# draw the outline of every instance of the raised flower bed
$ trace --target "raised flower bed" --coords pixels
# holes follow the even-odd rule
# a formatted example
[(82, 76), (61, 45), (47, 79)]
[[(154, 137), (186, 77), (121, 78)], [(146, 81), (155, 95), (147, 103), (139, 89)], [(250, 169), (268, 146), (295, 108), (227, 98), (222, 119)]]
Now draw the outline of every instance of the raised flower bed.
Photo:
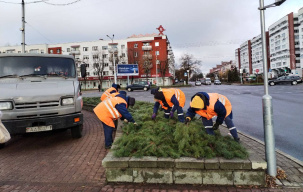
[(104, 159), (102, 163), (106, 170), (106, 177), (108, 182), (158, 183), (193, 184), (237, 185), (265, 185), (265, 176), (266, 162), (255, 154), (247, 150), (228, 136), (222, 136), (218, 130), (215, 136), (211, 136), (206, 134), (200, 119), (193, 120), (188, 126), (177, 122), (177, 118), (168, 120), (164, 118), (162, 112), (159, 112), (156, 121), (152, 121), (150, 117), (152, 113), (153, 104), (144, 102), (137, 102), (133, 108), (129, 109), (138, 124), (138, 127), (130, 123), (122, 125), (116, 136), (114, 146)]

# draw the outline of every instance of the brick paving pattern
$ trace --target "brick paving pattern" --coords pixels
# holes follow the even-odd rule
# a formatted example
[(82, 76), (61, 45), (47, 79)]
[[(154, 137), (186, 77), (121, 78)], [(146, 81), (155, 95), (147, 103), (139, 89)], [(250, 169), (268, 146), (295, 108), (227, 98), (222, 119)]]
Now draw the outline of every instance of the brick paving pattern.
[[(281, 182), (282, 186), (276, 189), (260, 188), (247, 188), (224, 186), (180, 185), (130, 184), (106, 183), (105, 170), (101, 164), (107, 152), (104, 148), (104, 140), (102, 126), (100, 122), (93, 113), (87, 111), (83, 111), (85, 122), (84, 124), (83, 137), (75, 140), (71, 138), (70, 131), (35, 133), (22, 136), (14, 136), (5, 148), (0, 150), (0, 192), (35, 192), (39, 191), (80, 192), (80, 191), (87, 192), (123, 192), (121, 191), (138, 192), (144, 191), (153, 192), (220, 192), (230, 192), (243, 191), (252, 192), (263, 191), (261, 192), (282, 191), (298, 191), (303, 192), (303, 167), (280, 154), (277, 154), (277, 165), (286, 172), (288, 179)], [(242, 135), (241, 142), (253, 150), (264, 156), (264, 146), (261, 144)]]

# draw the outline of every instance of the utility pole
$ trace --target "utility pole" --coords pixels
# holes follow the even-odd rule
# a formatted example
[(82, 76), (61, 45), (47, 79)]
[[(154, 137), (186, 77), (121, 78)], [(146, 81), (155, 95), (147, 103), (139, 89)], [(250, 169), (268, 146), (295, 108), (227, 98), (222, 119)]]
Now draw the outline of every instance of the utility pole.
[(267, 165), (267, 171), (269, 175), (274, 177), (277, 175), (276, 164), (275, 144), (275, 140), (273, 124), (273, 115), (272, 98), (269, 94), (268, 89), (268, 79), (267, 56), (266, 36), (265, 31), (265, 15), (264, 10), (271, 7), (278, 6), (285, 2), (287, 0), (275, 0), (275, 3), (271, 4), (267, 6), (264, 6), (264, 0), (260, 0), (259, 3), (260, 7), (258, 8), (260, 11), (261, 34), (262, 40), (262, 47), (263, 61), (264, 83), (264, 90), (265, 94), (262, 99), (263, 109), (263, 123), (264, 129), (265, 145), (265, 149)]
[(156, 48), (156, 87), (158, 84), (158, 80), (157, 75), (158, 77), (157, 70), (157, 57), (158, 53)]
[[(112, 47), (113, 60), (114, 68), (114, 83), (117, 84), (117, 76), (116, 72), (115, 57), (115, 49), (116, 48)], [(107, 37), (109, 37), (112, 41), (112, 46), (115, 46), (113, 45), (114, 33), (112, 37), (112, 39), (108, 34)]]
[(22, 53), (25, 53), (25, 7), (24, 0), (22, 0), (22, 28), (20, 29), (22, 32), (22, 44), (21, 42), (22, 48)]

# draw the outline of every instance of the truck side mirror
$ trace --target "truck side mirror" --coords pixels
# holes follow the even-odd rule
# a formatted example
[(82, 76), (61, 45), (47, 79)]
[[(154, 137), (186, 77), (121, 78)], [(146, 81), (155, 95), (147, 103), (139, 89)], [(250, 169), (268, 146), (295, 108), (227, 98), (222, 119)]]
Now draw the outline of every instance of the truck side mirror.
[(80, 68), (81, 72), (80, 70), (81, 74), (81, 77), (84, 78), (86, 77), (86, 65), (85, 64), (81, 64)]

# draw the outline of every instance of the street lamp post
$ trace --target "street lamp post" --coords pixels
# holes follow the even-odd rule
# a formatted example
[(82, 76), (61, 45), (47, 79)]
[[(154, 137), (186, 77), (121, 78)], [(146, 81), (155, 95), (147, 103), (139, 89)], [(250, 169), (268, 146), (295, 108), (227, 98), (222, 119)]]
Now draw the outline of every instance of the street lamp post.
[(189, 71), (191, 70), (187, 70), (188, 82), (189, 85)]
[[(115, 57), (115, 51), (113, 47), (112, 49), (113, 58), (114, 70), (114, 83), (117, 84), (117, 76), (116, 72)], [(113, 44), (114, 35), (114, 33), (112, 37), (111, 38), (108, 34), (107, 37), (109, 37), (112, 41)]]
[(158, 80), (157, 76), (158, 76), (157, 66), (158, 62), (157, 63), (158, 60), (157, 59), (158, 51), (156, 49), (156, 87), (158, 84)]
[(261, 31), (262, 41), (263, 62), (264, 82), (264, 90), (265, 94), (262, 99), (263, 107), (263, 123), (264, 129), (265, 143), (265, 147), (267, 166), (267, 171), (269, 175), (275, 177), (277, 173), (276, 168), (275, 144), (275, 141), (273, 127), (273, 118), (272, 97), (269, 95), (268, 90), (268, 81), (267, 56), (266, 38), (265, 29), (265, 20), (264, 11), (267, 7), (268, 8), (275, 6), (279, 6), (287, 0), (275, 0), (275, 3), (271, 4), (267, 6), (264, 6), (264, 0), (260, 0), (260, 8), (259, 6), (260, 14)]

